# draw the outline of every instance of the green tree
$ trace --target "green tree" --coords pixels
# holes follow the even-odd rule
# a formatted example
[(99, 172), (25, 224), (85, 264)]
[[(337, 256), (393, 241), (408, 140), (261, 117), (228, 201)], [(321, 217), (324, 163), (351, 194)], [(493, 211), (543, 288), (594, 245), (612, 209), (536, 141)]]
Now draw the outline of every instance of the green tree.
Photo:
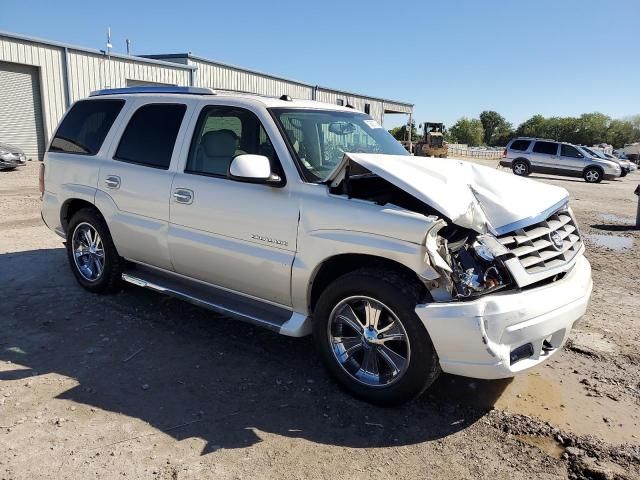
[(463, 117), (456, 122), (449, 130), (450, 139), (455, 143), (466, 144), (470, 146), (477, 146), (482, 144), (484, 131), (483, 126), (480, 120)]
[(482, 123), (483, 133), (483, 142), (487, 145), (505, 145), (504, 138), (509, 137), (513, 134), (513, 130), (511, 124), (502, 116), (498, 112), (486, 110), (480, 113), (480, 122)]
[[(401, 125), (403, 126), (392, 128), (389, 132), (396, 140), (401, 141), (407, 141), (407, 125)], [(418, 140), (418, 136), (415, 121), (412, 121), (411, 126), (411, 133), (412, 141), (414, 142)]]

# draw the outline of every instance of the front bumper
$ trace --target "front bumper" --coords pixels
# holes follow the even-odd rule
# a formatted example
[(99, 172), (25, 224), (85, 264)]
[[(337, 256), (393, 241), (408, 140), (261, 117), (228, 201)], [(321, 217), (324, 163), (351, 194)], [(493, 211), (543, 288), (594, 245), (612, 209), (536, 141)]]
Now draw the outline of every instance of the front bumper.
[[(560, 280), (544, 286), (514, 293), (496, 293), (468, 302), (434, 303), (416, 306), (416, 312), (428, 331), (440, 360), (442, 370), (448, 373), (476, 378), (490, 379), (510, 377), (543, 362), (563, 346), (574, 323), (584, 315), (588, 305), (592, 289), (591, 266), (583, 255), (579, 255), (573, 268)], [(511, 359), (511, 353), (530, 343), (532, 353), (514, 363)]]
[(9, 153), (9, 154), (0, 155), (0, 168), (14, 168), (25, 165), (26, 161), (26, 157), (24, 155), (18, 154)]

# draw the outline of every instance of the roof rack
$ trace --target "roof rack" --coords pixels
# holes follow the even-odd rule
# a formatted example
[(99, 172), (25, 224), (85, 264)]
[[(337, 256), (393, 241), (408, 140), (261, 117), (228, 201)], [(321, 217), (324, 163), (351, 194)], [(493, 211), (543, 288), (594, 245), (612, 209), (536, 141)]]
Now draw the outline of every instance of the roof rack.
[(216, 95), (215, 91), (209, 88), (185, 86), (135, 86), (137, 87), (115, 88), (98, 90), (90, 93), (89, 97), (108, 95), (139, 94), (137, 93), (151, 93), (160, 94), (164, 93), (181, 94), (204, 95)]

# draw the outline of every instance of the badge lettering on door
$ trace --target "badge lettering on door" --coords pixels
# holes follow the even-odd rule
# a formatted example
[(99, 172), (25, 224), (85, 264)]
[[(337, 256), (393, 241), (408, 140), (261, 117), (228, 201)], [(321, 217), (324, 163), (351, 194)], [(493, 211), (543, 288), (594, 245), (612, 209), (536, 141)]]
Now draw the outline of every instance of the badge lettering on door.
[(262, 242), (271, 243), (277, 245), (288, 246), (288, 242), (283, 240), (274, 239), (260, 235), (256, 234), (252, 234), (251, 237), (252, 239), (262, 241)]

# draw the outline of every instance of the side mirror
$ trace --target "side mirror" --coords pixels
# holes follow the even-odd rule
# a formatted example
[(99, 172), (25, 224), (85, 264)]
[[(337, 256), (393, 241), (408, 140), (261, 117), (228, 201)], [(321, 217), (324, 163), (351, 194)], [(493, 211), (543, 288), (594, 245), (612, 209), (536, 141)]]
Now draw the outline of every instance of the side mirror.
[(266, 156), (249, 154), (241, 154), (232, 159), (229, 168), (228, 176), (233, 180), (250, 183), (261, 183), (276, 184), (281, 182), (281, 178), (272, 172), (270, 162)]

